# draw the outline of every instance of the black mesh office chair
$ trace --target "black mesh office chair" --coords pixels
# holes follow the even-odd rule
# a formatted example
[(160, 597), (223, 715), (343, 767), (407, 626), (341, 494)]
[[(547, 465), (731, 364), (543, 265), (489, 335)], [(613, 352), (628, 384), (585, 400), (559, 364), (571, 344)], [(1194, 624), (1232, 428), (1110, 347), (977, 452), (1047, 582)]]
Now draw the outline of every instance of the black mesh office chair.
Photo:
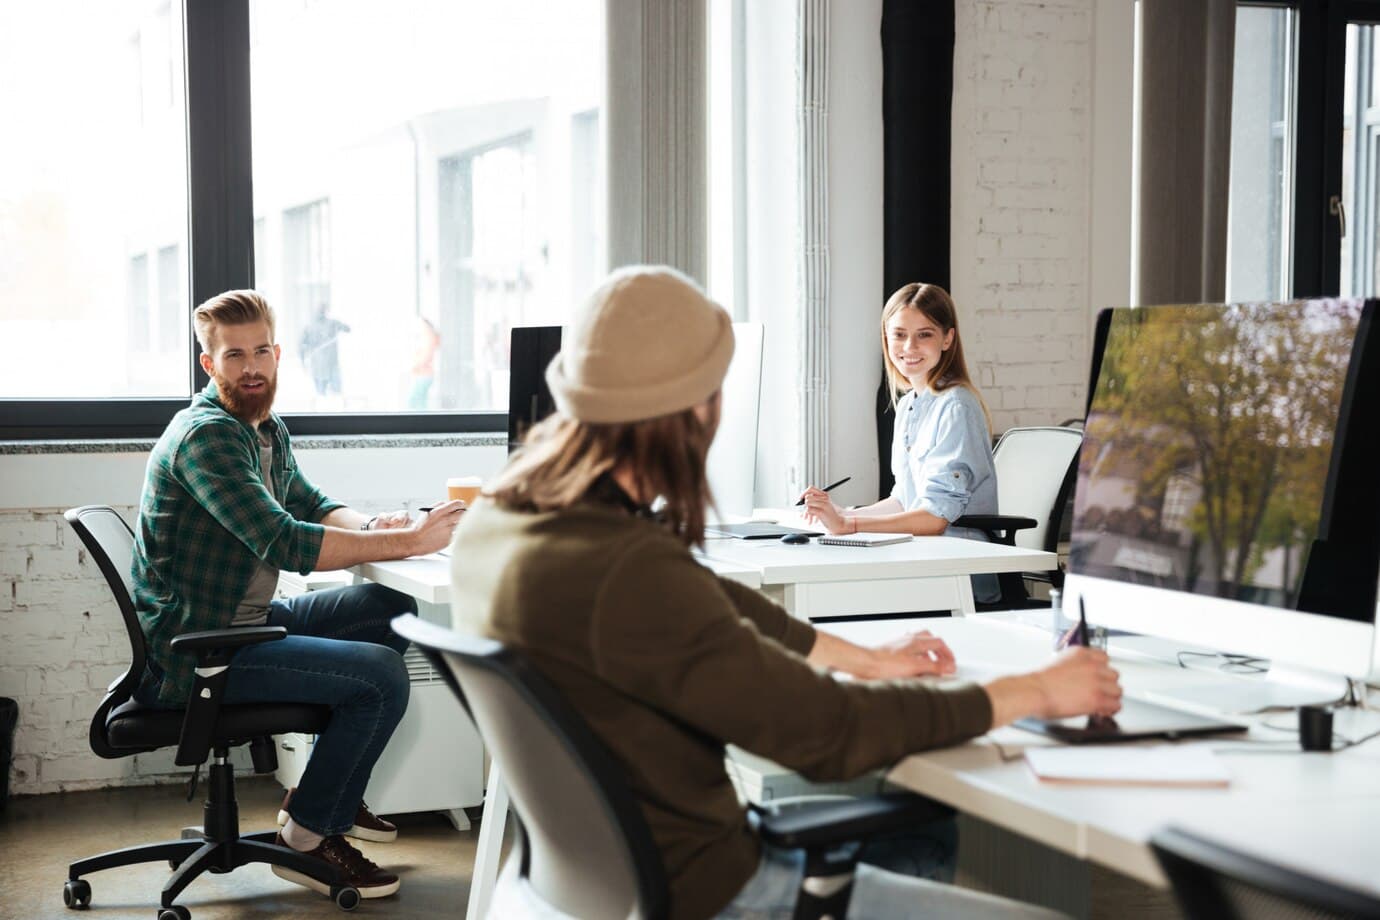
[[(999, 515), (964, 515), (953, 522), (954, 526), (968, 527), (984, 531), (991, 542), (1053, 552), (1057, 551), (1061, 520), (1074, 486), (1078, 454), (1082, 439), (1082, 429), (1064, 426), (1012, 428), (1003, 433), (994, 448), (994, 461), (997, 477)], [(1025, 585), (1027, 579), (1048, 581), (1055, 587), (1062, 587), (1062, 572), (1057, 570), (1051, 573), (1003, 573), (998, 576), (1002, 597), (998, 603), (981, 605), (979, 609), (1005, 609), (1048, 605), (1032, 601)]]
[[(654, 841), (618, 764), (573, 708), (521, 655), (493, 640), (464, 636), (406, 614), (393, 620), (393, 629), (424, 652), (459, 696), (494, 759), (501, 763), (517, 821), (517, 848), (509, 858), (518, 860), (520, 878), (540, 900), (562, 912), (575, 917), (620, 917), (658, 920), (670, 914), (668, 884)], [(915, 795), (887, 795), (836, 803), (761, 818), (759, 834), (768, 844), (806, 850), (806, 876), (795, 911), (796, 919), (844, 917), (861, 843), (871, 837), (952, 815), (950, 809)]]
[(1380, 898), (1352, 890), (1245, 854), (1172, 827), (1152, 836), (1151, 848), (1170, 881), (1176, 897), (1188, 920), (1251, 920), (1255, 918), (1309, 918), (1315, 920), (1351, 920), (1355, 918), (1380, 918)]
[(333, 899), (343, 910), (354, 910), (360, 899), (357, 889), (340, 884), (338, 871), (319, 860), (273, 843), (277, 830), (240, 835), (232, 769), (228, 761), (229, 747), (249, 743), (256, 773), (271, 773), (278, 764), (270, 735), (290, 732), (320, 733), (329, 721), (329, 708), (295, 703), (221, 706), (220, 701), (227, 675), (225, 666), (236, 648), (285, 637), (283, 627), (248, 627), (184, 634), (172, 640), (175, 652), (197, 655), (197, 677), (187, 708), (164, 709), (144, 706), (131, 699), (144, 671), (146, 660), (145, 640), (132, 601), (131, 567), (134, 533), (114, 510), (105, 506), (82, 506), (64, 513), (105, 577), (121, 612), (131, 645), (131, 667), (109, 687), (92, 720), (89, 739), (93, 751), (102, 758), (113, 759), (177, 745), (176, 764), (198, 768), (212, 754), (203, 827), (199, 833), (183, 832), (183, 838), (107, 852), (72, 863), (62, 896), (68, 908), (86, 909), (91, 901), (91, 885), (82, 877), (92, 872), (122, 866), (167, 860), (174, 870), (162, 890), (158, 920), (188, 920), (191, 911), (173, 902), (188, 884), (204, 872), (227, 872), (252, 862), (285, 866), (331, 886)]

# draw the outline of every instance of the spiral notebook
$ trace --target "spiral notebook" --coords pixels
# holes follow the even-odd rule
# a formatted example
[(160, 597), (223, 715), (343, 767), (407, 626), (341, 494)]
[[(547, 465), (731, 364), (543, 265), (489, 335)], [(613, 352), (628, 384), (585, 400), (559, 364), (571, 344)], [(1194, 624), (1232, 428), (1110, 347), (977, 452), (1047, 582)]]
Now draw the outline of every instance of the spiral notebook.
[(824, 545), (857, 546), (879, 546), (909, 542), (913, 539), (913, 535), (905, 533), (892, 533), (860, 532), (855, 534), (822, 536), (817, 539), (818, 543)]

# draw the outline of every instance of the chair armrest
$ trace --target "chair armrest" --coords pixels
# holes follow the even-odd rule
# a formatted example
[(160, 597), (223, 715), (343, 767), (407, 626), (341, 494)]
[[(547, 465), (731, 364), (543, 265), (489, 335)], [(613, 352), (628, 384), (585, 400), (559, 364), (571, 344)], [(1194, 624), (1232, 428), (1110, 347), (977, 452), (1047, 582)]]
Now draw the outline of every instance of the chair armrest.
[(253, 626), (194, 632), (175, 636), (171, 642), (171, 648), (176, 652), (197, 654), (200, 659), (202, 652), (213, 652), (219, 650), (235, 650), (241, 647), (262, 642), (280, 640), (288, 634), (286, 628), (281, 626)]
[(1013, 546), (1015, 531), (1037, 527), (1040, 522), (1027, 517), (998, 515), (964, 515), (952, 522), (951, 526), (983, 530), (991, 541)]
[(783, 848), (809, 848), (861, 841), (902, 829), (951, 817), (955, 813), (949, 807), (919, 795), (904, 793), (880, 795), (827, 804), (806, 806), (777, 814), (764, 813), (760, 815), (759, 834), (764, 843)]
[(197, 655), (194, 683), (186, 705), (175, 762), (179, 766), (202, 764), (208, 756), (228, 675), (229, 661), (235, 651), (244, 646), (283, 639), (288, 631), (282, 626), (259, 626), (255, 627), (240, 627), (183, 634), (172, 638), (171, 647), (175, 652)]

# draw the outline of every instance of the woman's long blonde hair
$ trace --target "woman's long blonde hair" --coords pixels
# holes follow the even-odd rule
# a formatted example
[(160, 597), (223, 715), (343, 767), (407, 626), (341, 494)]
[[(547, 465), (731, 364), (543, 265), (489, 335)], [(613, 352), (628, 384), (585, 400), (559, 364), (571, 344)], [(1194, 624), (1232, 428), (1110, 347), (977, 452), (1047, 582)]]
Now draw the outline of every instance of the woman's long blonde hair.
[(882, 354), (894, 410), (899, 397), (911, 389), (911, 383), (890, 358), (886, 323), (904, 308), (917, 309), (946, 335), (953, 330), (952, 344), (942, 352), (939, 362), (929, 373), (926, 383), (931, 390), (939, 392), (954, 386), (964, 386), (974, 394), (982, 407), (990, 433), (993, 428), (990, 412), (977, 387), (971, 379), (964, 356), (955, 305), (949, 293), (938, 285), (922, 283), (909, 283), (897, 290), (887, 301), (881, 314), (880, 327)]
[(518, 450), (501, 473), (485, 488), (484, 495), (508, 509), (545, 512), (564, 509), (588, 499), (589, 493), (601, 477), (620, 468), (631, 470), (640, 496), (660, 496), (665, 502), (657, 514), (677, 537), (690, 546), (703, 544), (706, 510), (713, 501), (706, 474), (706, 459), (714, 428), (700, 421), (693, 408), (673, 414), (632, 423), (604, 424), (584, 423), (558, 412), (532, 427)]

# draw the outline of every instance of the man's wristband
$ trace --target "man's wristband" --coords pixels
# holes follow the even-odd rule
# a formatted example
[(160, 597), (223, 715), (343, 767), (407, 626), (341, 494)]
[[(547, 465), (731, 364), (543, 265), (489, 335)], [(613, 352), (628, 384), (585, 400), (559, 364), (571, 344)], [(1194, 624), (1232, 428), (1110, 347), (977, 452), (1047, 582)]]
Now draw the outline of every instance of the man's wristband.
[(377, 516), (375, 516), (370, 518), (360, 526), (361, 531), (368, 531), (372, 530), (374, 525), (377, 520)]

